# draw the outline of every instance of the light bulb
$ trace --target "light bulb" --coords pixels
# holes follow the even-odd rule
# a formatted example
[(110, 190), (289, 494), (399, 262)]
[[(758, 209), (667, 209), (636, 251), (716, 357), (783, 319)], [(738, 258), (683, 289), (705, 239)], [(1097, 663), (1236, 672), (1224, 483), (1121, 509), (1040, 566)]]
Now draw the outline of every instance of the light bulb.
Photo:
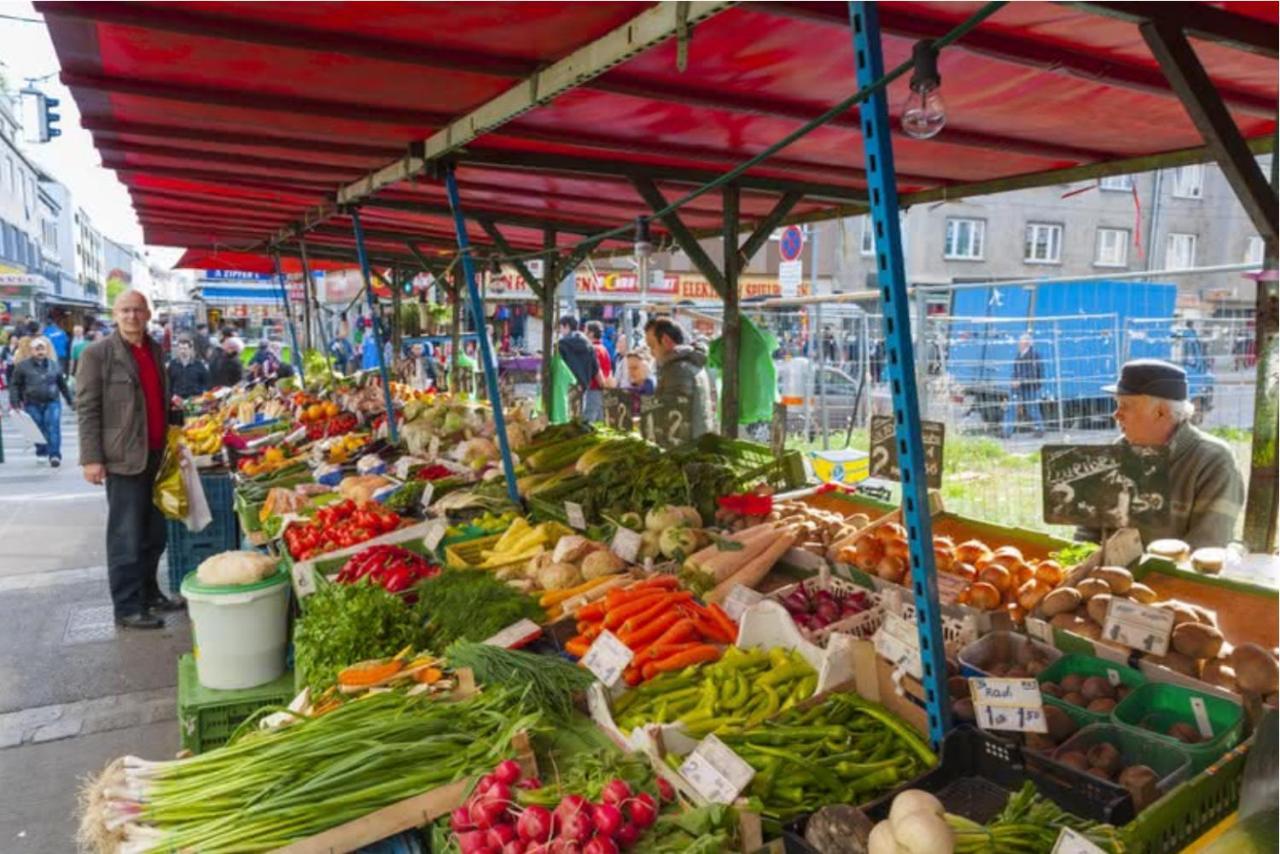
[(904, 104), (901, 116), (901, 124), (904, 132), (909, 136), (916, 139), (928, 139), (939, 133), (946, 123), (945, 106), (939, 88), (934, 87), (924, 91), (912, 91)]

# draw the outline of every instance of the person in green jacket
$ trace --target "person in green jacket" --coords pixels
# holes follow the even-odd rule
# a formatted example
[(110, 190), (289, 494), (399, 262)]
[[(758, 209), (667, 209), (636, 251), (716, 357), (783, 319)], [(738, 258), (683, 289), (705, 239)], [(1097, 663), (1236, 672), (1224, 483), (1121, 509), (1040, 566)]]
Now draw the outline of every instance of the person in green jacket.
[[(758, 326), (744, 315), (740, 318), (739, 375), (739, 424), (743, 426), (771, 422), (777, 393), (777, 376), (772, 354), (778, 349), (778, 342), (770, 332)], [(723, 372), (725, 343), (722, 336), (710, 342), (708, 364), (712, 368)]]
[(551, 362), (552, 380), (552, 407), (548, 415), (548, 419), (551, 424), (562, 424), (571, 420), (569, 397), (570, 390), (575, 386), (576, 382), (573, 372), (557, 351), (553, 353)]

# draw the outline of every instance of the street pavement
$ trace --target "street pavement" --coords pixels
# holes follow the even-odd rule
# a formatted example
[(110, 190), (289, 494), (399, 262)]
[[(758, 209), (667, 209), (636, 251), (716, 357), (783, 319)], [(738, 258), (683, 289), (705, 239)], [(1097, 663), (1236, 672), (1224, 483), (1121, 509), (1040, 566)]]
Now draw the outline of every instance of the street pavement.
[[(36, 461), (33, 448), (22, 439), (5, 412), (0, 417), (5, 462), (0, 463), (0, 854), (69, 854), (73, 852), (78, 792), (85, 777), (101, 770), (111, 759), (128, 753), (154, 760), (173, 757), (179, 746), (176, 713), (177, 658), (192, 647), (186, 614), (170, 615), (165, 629), (158, 632), (122, 632), (114, 626), (105, 569), (106, 504), (103, 489), (86, 483), (79, 472), (74, 412), (63, 412), (63, 466), (57, 470)], [(162, 558), (160, 577), (165, 587), (165, 565)]]

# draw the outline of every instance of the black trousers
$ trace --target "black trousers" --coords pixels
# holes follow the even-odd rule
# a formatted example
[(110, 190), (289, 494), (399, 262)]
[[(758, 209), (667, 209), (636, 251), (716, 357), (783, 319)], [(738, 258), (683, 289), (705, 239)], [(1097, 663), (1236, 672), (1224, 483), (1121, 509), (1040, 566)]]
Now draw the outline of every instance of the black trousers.
[(105, 481), (108, 506), (107, 544), (108, 578), (116, 618), (140, 613), (161, 594), (157, 578), (158, 564), (166, 543), (166, 525), (164, 516), (152, 501), (152, 491), (163, 453), (159, 450), (149, 452), (146, 469), (138, 475), (109, 475)]

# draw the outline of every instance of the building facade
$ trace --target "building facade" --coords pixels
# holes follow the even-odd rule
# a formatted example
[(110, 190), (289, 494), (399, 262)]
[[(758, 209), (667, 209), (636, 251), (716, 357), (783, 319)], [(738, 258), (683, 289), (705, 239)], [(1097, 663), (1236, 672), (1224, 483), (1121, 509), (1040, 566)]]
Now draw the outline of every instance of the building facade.
[[(77, 208), (73, 218), (75, 242), (75, 263), (76, 277), (86, 298), (105, 303), (107, 295), (107, 284), (110, 268), (106, 259), (106, 244), (103, 236), (94, 226), (87, 212), (82, 208)], [(124, 269), (127, 275), (131, 269), (130, 262), (126, 262)]]
[(42, 222), (48, 217), (49, 207), (43, 210), (37, 180), (38, 170), (17, 145), (21, 129), (13, 104), (7, 95), (0, 90), (0, 302), (6, 312), (15, 315), (36, 315), (36, 303), (42, 294), (51, 292), (55, 285), (46, 275), (47, 263), (41, 244)]

